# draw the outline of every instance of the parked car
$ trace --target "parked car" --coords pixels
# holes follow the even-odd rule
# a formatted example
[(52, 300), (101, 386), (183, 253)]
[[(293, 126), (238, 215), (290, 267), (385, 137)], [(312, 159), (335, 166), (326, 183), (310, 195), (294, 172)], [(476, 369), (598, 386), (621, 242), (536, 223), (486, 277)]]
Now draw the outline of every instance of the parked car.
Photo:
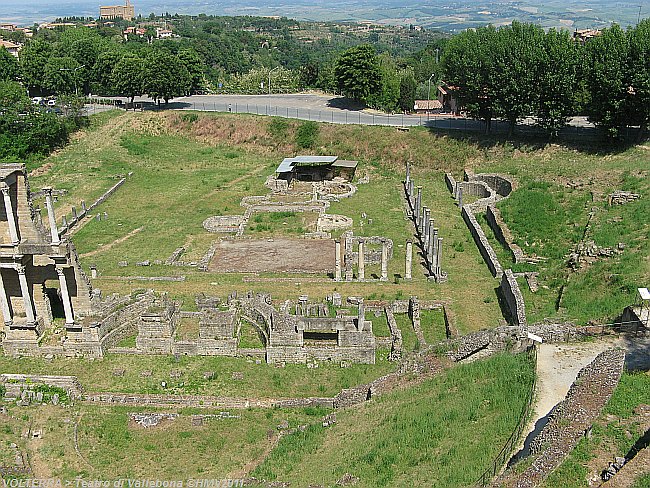
[(43, 98), (41, 97), (33, 97), (32, 99), (32, 103), (35, 105), (39, 105), (43, 104)]
[(48, 101), (47, 104), (50, 107), (55, 107), (56, 105), (56, 99), (52, 99)]

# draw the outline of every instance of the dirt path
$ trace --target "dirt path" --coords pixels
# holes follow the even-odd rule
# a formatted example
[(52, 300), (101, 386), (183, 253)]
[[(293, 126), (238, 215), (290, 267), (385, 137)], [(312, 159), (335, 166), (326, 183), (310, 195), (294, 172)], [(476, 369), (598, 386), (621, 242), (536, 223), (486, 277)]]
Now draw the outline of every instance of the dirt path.
[(267, 457), (278, 444), (282, 436), (274, 433), (272, 437), (270, 438), (268, 443), (261, 454), (256, 458), (245, 464), (242, 468), (231, 473), (226, 478), (235, 480), (248, 478), (253, 471), (260, 465), (262, 464)]
[(89, 257), (98, 254), (107, 250), (117, 245), (122, 243), (131, 237), (142, 231), (144, 227), (140, 227), (130, 232), (126, 235), (108, 244), (101, 246), (97, 249), (88, 253), (80, 254), (81, 258)]
[(570, 387), (575, 380), (579, 371), (595, 359), (597, 355), (606, 350), (620, 346), (620, 341), (614, 337), (592, 342), (587, 342), (560, 344), (541, 344), (538, 348), (538, 354), (536, 374), (537, 380), (534, 411), (531, 419), (524, 431), (526, 436), (516, 451), (523, 449), (523, 453), (527, 453), (530, 441), (539, 433), (547, 421), (547, 416), (555, 406), (564, 399)]

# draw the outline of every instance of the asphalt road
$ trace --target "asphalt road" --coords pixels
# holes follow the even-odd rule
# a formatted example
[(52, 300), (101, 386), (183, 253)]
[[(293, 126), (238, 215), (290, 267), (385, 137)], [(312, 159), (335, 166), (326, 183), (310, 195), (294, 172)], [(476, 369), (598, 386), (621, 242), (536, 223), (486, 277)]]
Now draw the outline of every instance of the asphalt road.
[[(270, 95), (198, 95), (175, 98), (166, 105), (161, 103), (162, 108), (176, 110), (191, 110), (258, 114), (341, 124), (382, 125), (404, 127), (423, 126), (436, 129), (451, 130), (482, 131), (485, 127), (482, 122), (467, 118), (443, 114), (421, 115), (388, 114), (368, 109), (363, 109), (345, 97), (316, 94), (272, 94)], [(583, 117), (575, 117), (567, 130), (577, 133), (593, 131), (593, 126)], [(534, 124), (534, 119), (527, 119), (518, 124), (518, 131), (540, 131)], [(147, 109), (156, 107), (153, 101), (146, 97), (136, 97), (135, 102), (142, 105)], [(499, 132), (507, 132), (508, 128), (506, 122), (493, 122), (493, 130)], [(89, 105), (89, 113), (103, 110)], [(113, 97), (126, 103), (127, 98)]]

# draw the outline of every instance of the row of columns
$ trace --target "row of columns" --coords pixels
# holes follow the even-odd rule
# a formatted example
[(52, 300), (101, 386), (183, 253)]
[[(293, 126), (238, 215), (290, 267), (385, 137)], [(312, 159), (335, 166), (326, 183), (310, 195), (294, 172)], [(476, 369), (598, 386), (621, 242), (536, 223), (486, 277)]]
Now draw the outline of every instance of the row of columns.
[[(416, 234), (419, 238), (423, 257), (430, 276), (436, 277), (441, 276), (442, 245), (443, 239), (438, 236), (438, 229), (435, 225), (435, 221), (431, 216), (431, 210), (423, 203), (422, 190), (422, 186), (415, 186), (414, 182), (411, 176), (410, 162), (406, 163), (406, 179), (404, 183), (405, 192), (409, 210), (416, 230)], [(412, 242), (408, 240), (407, 245), (406, 268), (406, 279), (411, 279), (412, 271)]]
[[(21, 265), (16, 265), (14, 269), (17, 273), (28, 326), (32, 326), (36, 324), (36, 312), (32, 298), (29, 283), (27, 279), (25, 266)], [(74, 317), (70, 295), (68, 290), (67, 281), (64, 268), (56, 267), (56, 271), (58, 276), (65, 316), (66, 326), (70, 326), (74, 324)], [(2, 275), (0, 272), (0, 308), (6, 326), (13, 324), (13, 316)]]
[[(358, 246), (357, 272), (359, 281), (365, 281), (365, 242), (360, 239)], [(342, 247), (340, 240), (335, 240), (335, 281), (342, 281), (342, 269), (343, 265), (341, 257)], [(387, 242), (382, 242), (381, 265), (381, 270), (380, 281), (388, 281), (388, 247)]]

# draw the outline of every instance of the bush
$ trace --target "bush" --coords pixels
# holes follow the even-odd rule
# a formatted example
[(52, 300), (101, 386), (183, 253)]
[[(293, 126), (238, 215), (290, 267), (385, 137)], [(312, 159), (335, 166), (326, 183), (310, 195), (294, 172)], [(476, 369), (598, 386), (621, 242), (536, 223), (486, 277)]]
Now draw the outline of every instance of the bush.
[(302, 124), (298, 129), (296, 135), (296, 143), (300, 148), (305, 149), (313, 148), (316, 144), (317, 139), (319, 131), (319, 127), (317, 123), (312, 121), (307, 121)]

